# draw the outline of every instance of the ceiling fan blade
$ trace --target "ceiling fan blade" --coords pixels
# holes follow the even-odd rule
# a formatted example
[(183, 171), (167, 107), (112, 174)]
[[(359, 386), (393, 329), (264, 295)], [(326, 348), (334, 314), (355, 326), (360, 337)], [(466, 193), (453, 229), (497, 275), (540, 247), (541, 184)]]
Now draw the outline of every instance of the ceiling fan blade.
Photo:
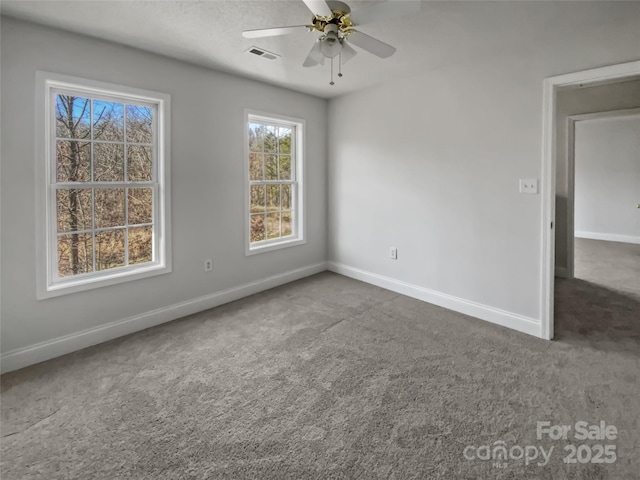
[(363, 9), (351, 14), (352, 21), (357, 26), (388, 20), (399, 17), (408, 15), (419, 12), (421, 8), (421, 2), (416, 0), (408, 1), (396, 1), (388, 0)]
[(341, 57), (342, 64), (345, 64), (358, 53), (355, 50), (350, 46), (346, 40), (343, 40), (342, 44)]
[(396, 50), (396, 48), (361, 32), (352, 30), (347, 39), (353, 43), (353, 44), (381, 58), (386, 58), (392, 55)]
[(332, 17), (333, 13), (328, 5), (325, 0), (303, 0), (306, 5), (311, 11), (315, 16), (326, 17)]
[(248, 38), (258, 38), (265, 37), (282, 35), (306, 31), (308, 27), (305, 25), (299, 25), (295, 26), (277, 27), (272, 28), (260, 29), (246, 30), (242, 32), (243, 37)]
[(324, 66), (324, 56), (321, 50), (320, 45), (320, 41), (316, 41), (313, 46), (305, 60), (302, 67), (309, 67), (314, 66), (319, 64)]

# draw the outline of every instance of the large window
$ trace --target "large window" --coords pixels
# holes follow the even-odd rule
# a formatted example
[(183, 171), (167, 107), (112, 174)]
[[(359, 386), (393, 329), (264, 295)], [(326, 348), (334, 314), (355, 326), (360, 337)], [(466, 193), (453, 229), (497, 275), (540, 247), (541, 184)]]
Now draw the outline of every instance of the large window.
[(154, 93), (75, 79), (71, 82), (53, 78), (44, 78), (44, 145), (45, 194), (46, 254), (46, 288), (40, 290), (41, 296), (74, 291), (165, 272), (169, 270), (167, 232), (168, 213), (166, 129), (168, 96)]
[(247, 232), (247, 254), (271, 250), (304, 242), (303, 225), (303, 139), (304, 121), (281, 117), (275, 117), (247, 112), (246, 162), (248, 211), (246, 220)]

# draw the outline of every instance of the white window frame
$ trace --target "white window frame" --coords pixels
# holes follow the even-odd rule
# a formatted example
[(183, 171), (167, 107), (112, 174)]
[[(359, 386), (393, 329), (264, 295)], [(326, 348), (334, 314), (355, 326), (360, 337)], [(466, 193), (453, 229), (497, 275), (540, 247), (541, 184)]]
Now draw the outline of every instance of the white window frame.
[[(36, 178), (36, 295), (39, 300), (149, 277), (171, 272), (170, 163), (170, 96), (163, 93), (54, 73), (38, 71), (36, 75), (36, 124), (35, 128)], [(149, 186), (154, 187), (153, 212), (153, 258), (152, 262), (59, 278), (57, 272), (57, 248), (56, 189), (55, 110), (56, 94), (60, 91), (68, 91), (78, 95), (108, 99), (112, 98), (150, 106), (155, 109), (154, 138), (155, 179), (147, 185), (142, 185), (138, 182), (131, 182), (130, 187)], [(117, 182), (117, 187), (128, 186), (126, 182)]]
[[(304, 119), (246, 109), (245, 108), (244, 121), (244, 182), (245, 214), (243, 220), (245, 224), (245, 255), (248, 256), (294, 246), (306, 243), (305, 200), (305, 179), (304, 175), (306, 123)], [(253, 121), (295, 127), (295, 138), (293, 142), (292, 154), (296, 154), (292, 162), (292, 208), (293, 212), (292, 219), (292, 235), (284, 238), (269, 239), (252, 243), (250, 223), (251, 218), (250, 189), (251, 184), (249, 166), (249, 124)]]

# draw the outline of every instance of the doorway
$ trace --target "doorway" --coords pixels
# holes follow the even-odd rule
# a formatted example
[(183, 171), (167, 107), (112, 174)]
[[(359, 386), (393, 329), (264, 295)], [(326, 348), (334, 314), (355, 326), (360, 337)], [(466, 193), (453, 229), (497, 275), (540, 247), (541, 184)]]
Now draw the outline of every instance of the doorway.
[[(544, 80), (543, 89), (543, 151), (542, 174), (542, 227), (541, 250), (542, 264), (540, 294), (541, 323), (540, 328), (540, 337), (547, 339), (554, 339), (554, 290), (555, 284), (557, 239), (562, 237), (565, 230), (557, 227), (557, 222), (562, 216), (556, 217), (557, 198), (556, 177), (557, 147), (565, 142), (558, 142), (559, 132), (563, 132), (563, 127), (557, 120), (557, 97), (559, 91), (579, 87), (602, 85), (627, 81), (640, 78), (640, 60), (623, 64), (548, 78)], [(558, 211), (566, 210), (566, 197), (564, 207)], [(565, 277), (569, 273), (565, 270)], [(566, 247), (563, 253), (567, 254)]]
[(568, 120), (568, 146), (569, 212), (567, 224), (567, 279), (576, 278), (623, 295), (627, 294), (640, 298), (640, 108), (629, 109), (570, 116)]

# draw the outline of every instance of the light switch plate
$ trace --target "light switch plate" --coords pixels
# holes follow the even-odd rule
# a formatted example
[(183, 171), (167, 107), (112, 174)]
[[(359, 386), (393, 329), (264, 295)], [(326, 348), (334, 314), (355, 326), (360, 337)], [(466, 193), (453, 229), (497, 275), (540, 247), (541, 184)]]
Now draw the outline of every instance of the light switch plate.
[(519, 192), (525, 194), (538, 194), (538, 179), (519, 179)]

